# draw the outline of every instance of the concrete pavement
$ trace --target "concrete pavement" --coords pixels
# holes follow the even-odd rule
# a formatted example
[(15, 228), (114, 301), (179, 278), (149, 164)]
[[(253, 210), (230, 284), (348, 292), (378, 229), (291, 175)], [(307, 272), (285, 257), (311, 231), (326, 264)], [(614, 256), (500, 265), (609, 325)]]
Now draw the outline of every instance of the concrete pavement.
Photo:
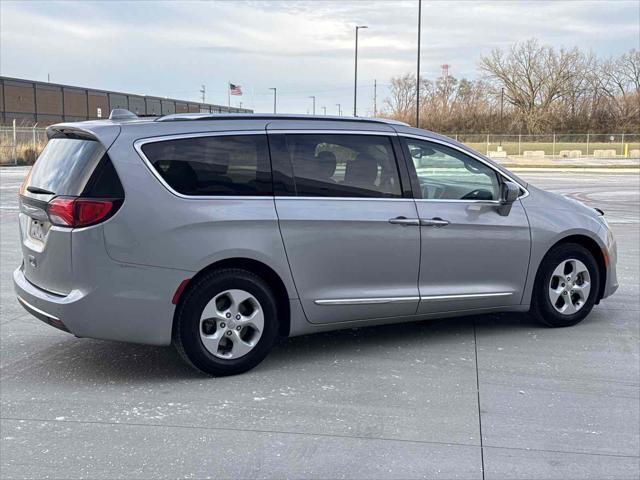
[(58, 331), (29, 316), (16, 302), (9, 279), (20, 258), (16, 226), (16, 192), (24, 171), (0, 168), (0, 478), (465, 478), (638, 478), (640, 474), (640, 372), (639, 368), (640, 266), (640, 178), (637, 174), (523, 173), (524, 178), (541, 187), (564, 192), (605, 210), (619, 241), (619, 292), (599, 305), (578, 327), (551, 330), (539, 326), (523, 315), (490, 315), (334, 332), (284, 340), (258, 368), (241, 376), (217, 379), (205, 378), (184, 366), (172, 349), (78, 339)]

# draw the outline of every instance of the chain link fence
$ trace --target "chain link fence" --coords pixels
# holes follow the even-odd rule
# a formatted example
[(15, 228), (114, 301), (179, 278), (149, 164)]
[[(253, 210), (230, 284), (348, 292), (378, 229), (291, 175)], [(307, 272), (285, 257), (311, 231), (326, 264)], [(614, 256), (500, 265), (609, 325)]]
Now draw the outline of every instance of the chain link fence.
[(47, 141), (46, 132), (45, 128), (38, 128), (37, 125), (33, 127), (0, 127), (0, 165), (9, 165), (32, 164), (40, 153)]
[[(506, 160), (577, 159), (640, 159), (640, 134), (560, 134), (526, 135), (474, 134), (448, 134), (448, 136), (457, 140), (482, 153), (499, 161)], [(30, 164), (34, 162), (47, 141), (45, 128), (36, 127), (0, 127), (0, 164), (9, 165)]]
[(640, 134), (560, 134), (526, 135), (474, 134), (448, 134), (453, 138), (488, 156), (498, 159), (503, 158), (528, 159), (545, 158), (555, 159), (570, 158), (598, 158), (611, 159), (628, 158), (636, 159), (640, 158)]

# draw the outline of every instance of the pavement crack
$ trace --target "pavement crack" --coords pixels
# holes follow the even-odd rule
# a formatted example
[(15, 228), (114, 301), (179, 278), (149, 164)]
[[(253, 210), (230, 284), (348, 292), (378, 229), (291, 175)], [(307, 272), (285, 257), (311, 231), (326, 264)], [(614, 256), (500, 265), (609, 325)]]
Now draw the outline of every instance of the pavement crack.
[(474, 318), (473, 325), (474, 347), (475, 360), (476, 376), (477, 398), (478, 413), (479, 431), (480, 446), (481, 458), (482, 478), (484, 480), (485, 476), (484, 453), (483, 443), (482, 420), (479, 379), (478, 357), (477, 344), (477, 334), (476, 321)]

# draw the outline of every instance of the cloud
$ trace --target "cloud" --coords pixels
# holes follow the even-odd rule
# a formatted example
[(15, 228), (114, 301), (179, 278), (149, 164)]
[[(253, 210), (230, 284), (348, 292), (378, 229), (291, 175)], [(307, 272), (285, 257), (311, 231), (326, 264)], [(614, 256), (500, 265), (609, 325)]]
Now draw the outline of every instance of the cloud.
[[(335, 104), (350, 105), (353, 76), (354, 25), (365, 24), (370, 28), (361, 31), (359, 57), (359, 107), (363, 113), (371, 109), (374, 78), (379, 84), (378, 99), (384, 97), (391, 77), (416, 70), (417, 1), (313, 1), (117, 2), (16, 1), (2, 0), (0, 7), (0, 71), (3, 75), (43, 79), (50, 73), (54, 82), (198, 100), (201, 83), (207, 85), (209, 102), (227, 103), (226, 82), (240, 83), (244, 88), (243, 105), (267, 112), (271, 107), (271, 86), (277, 86), (280, 109), (303, 114), (311, 106), (309, 95), (316, 95), (318, 108), (323, 105), (335, 110)], [(441, 64), (448, 63), (454, 76), (476, 77), (479, 55), (536, 36), (542, 43), (570, 47), (577, 45), (603, 56), (617, 55), (633, 47), (638, 48), (640, 7), (636, 1), (601, 2), (600, 1), (423, 1), (422, 75), (432, 77), (439, 74)]]

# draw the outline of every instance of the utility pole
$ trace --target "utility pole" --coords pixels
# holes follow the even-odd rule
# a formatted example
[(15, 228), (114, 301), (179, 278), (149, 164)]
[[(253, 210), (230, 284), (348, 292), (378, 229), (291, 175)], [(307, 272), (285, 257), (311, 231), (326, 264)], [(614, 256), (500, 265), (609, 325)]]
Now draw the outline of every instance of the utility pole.
[(309, 98), (311, 98), (313, 102), (312, 113), (314, 116), (316, 112), (315, 110), (316, 110), (315, 108), (316, 96), (309, 96)]
[(271, 87), (270, 90), (273, 90), (274, 97), (273, 98), (273, 113), (276, 114), (277, 108), (277, 88)]
[(374, 103), (373, 108), (373, 116), (376, 117), (377, 115), (377, 81), (378, 80), (374, 79), (374, 95), (373, 99)]
[(420, 121), (420, 74), (421, 40), (421, 8), (422, 0), (418, 0), (418, 34), (417, 57), (417, 64), (416, 87), (416, 127), (419, 128), (420, 126), (419, 119)]
[(326, 106), (324, 106), (320, 108), (324, 109), (323, 110), (323, 115), (327, 116), (326, 115)]
[(205, 99), (206, 89), (205, 85), (202, 85), (202, 89), (201, 87), (200, 92), (202, 95), (202, 101), (203, 105), (205, 103)]
[(355, 61), (354, 84), (354, 103), (353, 116), (356, 117), (357, 115), (357, 84), (358, 62), (358, 29), (365, 29), (369, 27), (365, 25), (359, 26), (357, 25), (355, 28)]
[(335, 105), (338, 107), (338, 115), (341, 116), (342, 116), (341, 104), (338, 103), (338, 104)]

